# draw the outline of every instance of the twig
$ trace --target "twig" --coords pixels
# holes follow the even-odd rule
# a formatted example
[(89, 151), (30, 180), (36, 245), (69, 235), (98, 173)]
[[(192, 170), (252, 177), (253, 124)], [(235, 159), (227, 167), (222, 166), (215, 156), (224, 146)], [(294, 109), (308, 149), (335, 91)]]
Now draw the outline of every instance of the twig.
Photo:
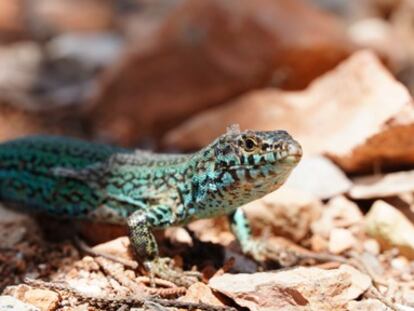
[(151, 278), (147, 276), (140, 276), (134, 279), (138, 283), (150, 284), (151, 282), (152, 281), (154, 281), (155, 285), (161, 286), (162, 287), (171, 288), (178, 287), (174, 283), (167, 280), (162, 279), (155, 277), (151, 280)]
[(168, 288), (162, 288), (148, 287), (144, 285), (145, 283), (150, 284), (150, 278), (145, 276), (138, 277), (132, 280), (124, 274), (124, 270), (119, 269), (111, 263), (108, 259), (100, 257), (93, 258), (105, 273), (117, 281), (124, 286), (132, 290), (132, 294), (138, 294), (142, 293), (159, 296), (164, 298), (168, 298), (177, 297), (185, 294), (187, 290), (185, 287), (177, 287), (174, 283), (158, 278), (154, 278), (154, 284)]
[(102, 257), (95, 257), (94, 260), (101, 268), (103, 272), (113, 278), (121, 284), (131, 290), (133, 294), (137, 294), (144, 293), (145, 290), (143, 285), (138, 284), (126, 276), (123, 269), (123, 266), (115, 266), (112, 261)]
[(106, 253), (99, 251), (93, 249), (82, 240), (79, 237), (75, 236), (74, 239), (76, 245), (81, 251), (94, 257), (98, 257), (99, 256), (110, 260), (121, 264), (126, 267), (134, 270), (138, 268), (138, 263), (135, 261), (126, 259)]
[(313, 259), (322, 262), (327, 262), (332, 261), (350, 265), (367, 274), (368, 274), (374, 283), (378, 285), (382, 285), (387, 286), (387, 282), (373, 272), (371, 268), (367, 265), (365, 263), (359, 256), (353, 253), (351, 254), (351, 258), (347, 258), (342, 256), (335, 255), (323, 253), (324, 254), (308, 252), (301, 254), (297, 253), (293, 256), (295, 256), (300, 260), (309, 259)]
[(402, 311), (402, 309), (382, 295), (376, 287), (372, 286), (367, 290), (367, 291), (365, 294), (367, 297), (372, 298), (378, 299), (380, 301), (385, 305), (392, 310), (397, 311)]
[(394, 310), (398, 311), (403, 309), (397, 307), (394, 303), (390, 301), (381, 293), (377, 287), (378, 285), (389, 286), (389, 284), (383, 279), (377, 275), (372, 270), (356, 253), (350, 253), (351, 258), (329, 254), (321, 254), (317, 253), (309, 252), (302, 254), (295, 254), (298, 259), (312, 259), (325, 262), (328, 261), (335, 261), (340, 263), (347, 264), (353, 266), (370, 277), (372, 281), (371, 287), (367, 290), (366, 294), (371, 295), (375, 298), (379, 300), (388, 307)]
[(47, 282), (26, 278), (25, 281), (30, 286), (52, 290), (69, 294), (77, 298), (80, 303), (88, 303), (89, 305), (109, 311), (116, 310), (125, 305), (129, 307), (141, 307), (148, 303), (154, 303), (167, 308), (183, 308), (189, 310), (194, 310), (198, 309), (206, 311), (236, 311), (236, 308), (225, 306), (218, 306), (202, 303), (194, 303), (150, 297), (125, 297), (121, 298), (113, 297), (95, 297), (84, 294), (66, 284), (63, 284)]

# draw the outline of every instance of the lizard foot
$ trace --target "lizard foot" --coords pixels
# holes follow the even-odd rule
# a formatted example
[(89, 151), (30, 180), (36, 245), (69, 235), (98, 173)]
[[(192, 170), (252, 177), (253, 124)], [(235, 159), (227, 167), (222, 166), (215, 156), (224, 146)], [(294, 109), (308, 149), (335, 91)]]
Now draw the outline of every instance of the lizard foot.
[(263, 263), (269, 261), (277, 262), (280, 266), (285, 267), (289, 267), (293, 266), (297, 263), (299, 259), (293, 251), (291, 251), (285, 247), (271, 245), (265, 241), (259, 240), (254, 240), (249, 242), (248, 246), (244, 250), (245, 253), (249, 255), (254, 259), (259, 262)]
[[(173, 259), (165, 257), (160, 257), (150, 261), (145, 261), (144, 265), (148, 272), (149, 270), (150, 278), (152, 279), (156, 276), (166, 280), (170, 281), (179, 286), (183, 286), (188, 287), (196, 282), (200, 281), (201, 277), (201, 273), (196, 271), (184, 271), (174, 266)], [(151, 281), (151, 286), (154, 286), (153, 281)]]

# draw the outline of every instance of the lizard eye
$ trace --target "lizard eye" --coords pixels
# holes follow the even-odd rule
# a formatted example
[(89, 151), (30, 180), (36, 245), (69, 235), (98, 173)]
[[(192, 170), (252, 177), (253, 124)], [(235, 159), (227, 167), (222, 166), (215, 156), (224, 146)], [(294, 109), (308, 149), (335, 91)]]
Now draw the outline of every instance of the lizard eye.
[(256, 148), (257, 144), (257, 142), (252, 138), (246, 138), (244, 143), (245, 147), (245, 150), (248, 151), (252, 151)]

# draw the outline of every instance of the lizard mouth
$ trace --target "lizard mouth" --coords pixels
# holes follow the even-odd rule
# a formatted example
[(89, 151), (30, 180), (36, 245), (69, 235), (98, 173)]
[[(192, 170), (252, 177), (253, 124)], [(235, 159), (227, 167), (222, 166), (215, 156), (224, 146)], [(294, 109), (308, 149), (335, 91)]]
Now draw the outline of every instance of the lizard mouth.
[(298, 142), (294, 141), (293, 142), (289, 144), (287, 149), (285, 152), (284, 156), (283, 156), (279, 159), (286, 163), (298, 163), (301, 158), (303, 153), (302, 148)]

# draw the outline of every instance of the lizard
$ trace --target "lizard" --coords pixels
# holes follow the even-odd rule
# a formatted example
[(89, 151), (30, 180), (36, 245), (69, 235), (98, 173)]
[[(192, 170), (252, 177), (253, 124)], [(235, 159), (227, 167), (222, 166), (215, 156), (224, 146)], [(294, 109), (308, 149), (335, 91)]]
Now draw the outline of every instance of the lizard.
[(129, 149), (60, 136), (31, 136), (0, 143), (0, 200), (18, 205), (25, 212), (45, 213), (49, 215), (74, 219), (85, 219), (97, 222), (127, 225), (132, 248), (136, 256), (150, 273), (168, 279), (177, 279), (167, 258), (160, 257), (156, 241), (152, 229), (186, 224), (193, 220), (228, 215), (232, 229), (241, 246), (242, 251), (258, 260), (262, 260), (265, 252), (262, 241), (253, 239), (249, 222), (241, 206), (274, 191), (282, 185), (302, 157), (301, 145), (284, 130), (266, 131), (241, 130), (234, 126), (207, 146), (192, 154), (159, 154), (146, 151)]

